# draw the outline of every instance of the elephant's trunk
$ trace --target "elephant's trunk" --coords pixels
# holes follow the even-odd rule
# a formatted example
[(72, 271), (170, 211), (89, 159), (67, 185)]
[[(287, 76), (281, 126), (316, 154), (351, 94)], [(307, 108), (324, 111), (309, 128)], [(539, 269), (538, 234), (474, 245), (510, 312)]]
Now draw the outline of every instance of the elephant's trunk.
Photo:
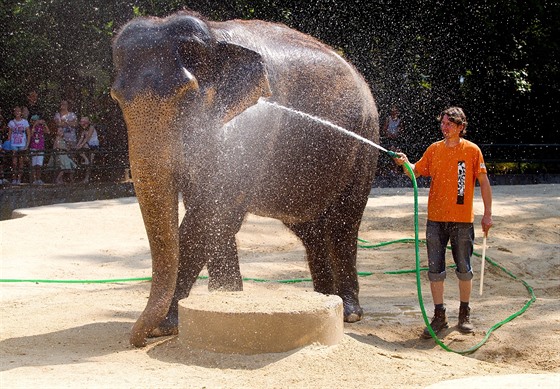
[(168, 311), (176, 285), (179, 252), (178, 233), (178, 195), (175, 171), (180, 160), (180, 147), (181, 141), (177, 131), (172, 131), (174, 118), (178, 115), (176, 105), (170, 101), (148, 93), (125, 104), (121, 104), (128, 130), (131, 170), (136, 194), (140, 205), (152, 255), (152, 282), (149, 299), (146, 307), (132, 329), (130, 341), (133, 346), (140, 347), (146, 345), (146, 339), (165, 317)]

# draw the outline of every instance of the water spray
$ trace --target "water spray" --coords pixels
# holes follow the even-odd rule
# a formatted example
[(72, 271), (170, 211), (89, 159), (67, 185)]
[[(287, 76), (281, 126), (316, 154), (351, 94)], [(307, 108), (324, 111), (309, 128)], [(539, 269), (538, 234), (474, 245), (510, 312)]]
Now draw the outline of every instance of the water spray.
[(261, 98), (259, 101), (275, 108), (283, 110), (297, 115), (325, 125), (332, 128), (337, 130), (360, 141), (376, 148), (388, 154), (392, 158), (400, 158), (395, 152), (388, 150), (376, 143), (351, 131), (348, 130), (329, 121), (313, 115), (291, 108), (282, 105), (275, 102), (271, 102)]
[[(534, 292), (531, 286), (523, 280), (519, 280), (526, 288), (531, 296), (530, 300), (526, 302), (522, 309), (505, 319), (499, 322), (486, 331), (484, 338), (476, 345), (468, 349), (459, 351), (451, 349), (441, 342), (431, 327), (430, 323), (423, 304), (420, 274), (423, 269), (420, 265), (419, 242), (420, 244), (418, 221), (418, 189), (416, 179), (412, 168), (408, 162), (405, 162), (404, 166), (410, 174), (414, 190), (414, 228), (415, 234), (414, 239), (404, 239), (383, 243), (378, 246), (395, 243), (410, 242), (415, 242), (415, 248), (416, 266), (414, 270), (387, 272), (384, 274), (395, 274), (415, 272), (416, 276), (418, 300), (424, 321), (432, 337), (438, 345), (447, 351), (464, 355), (474, 352), (486, 342), (493, 331), (525, 312), (536, 299)], [(290, 108), (286, 107), (274, 102), (270, 102), (261, 98), (259, 101), (275, 108), (283, 110), (323, 124), (339, 131), (384, 152), (391, 158), (400, 158), (400, 156), (394, 152), (386, 149), (372, 141), (324, 119)], [(144, 277), (142, 278), (137, 278), (102, 280), (37, 280), (15, 279), (0, 279), (0, 283), (7, 282), (59, 283), (108, 283), (138, 281), (150, 281), (152, 277)], [(482, 288), (485, 260), (487, 259), (490, 264), (500, 269), (513, 279), (518, 280), (518, 278), (508, 270), (498, 264), (485, 256), (487, 232), (485, 234), (483, 242), (482, 264), (480, 294), (482, 294)], [(275, 282), (290, 283), (312, 281), (309, 279), (294, 279), (290, 280), (282, 280)], [(260, 282), (270, 282), (270, 280), (244, 278), (244, 280), (250, 280)], [(357, 273), (361, 276), (373, 274)], [(361, 246), (367, 248), (377, 247), (377, 246)], [(481, 256), (475, 252), (474, 255)]]

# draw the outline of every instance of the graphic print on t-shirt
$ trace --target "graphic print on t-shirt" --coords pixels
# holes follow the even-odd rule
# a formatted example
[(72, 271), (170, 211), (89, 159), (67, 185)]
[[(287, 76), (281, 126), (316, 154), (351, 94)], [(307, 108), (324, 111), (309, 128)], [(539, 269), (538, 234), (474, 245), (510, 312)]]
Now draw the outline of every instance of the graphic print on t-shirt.
[(26, 129), (29, 125), (26, 119), (22, 119), (18, 120), (14, 119), (10, 121), (8, 125), (12, 132), (10, 141), (12, 146), (22, 147), (26, 145), (27, 137), (26, 133)]
[(458, 185), (457, 200), (457, 204), (464, 204), (465, 185), (466, 173), (466, 165), (465, 161), (458, 161)]

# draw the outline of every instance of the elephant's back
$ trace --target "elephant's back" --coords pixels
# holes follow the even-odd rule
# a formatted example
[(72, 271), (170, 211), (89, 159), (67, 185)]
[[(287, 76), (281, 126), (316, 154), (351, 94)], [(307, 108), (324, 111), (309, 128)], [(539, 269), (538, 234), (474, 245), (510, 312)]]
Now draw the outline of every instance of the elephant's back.
[(235, 43), (245, 47), (250, 48), (264, 55), (268, 54), (273, 55), (283, 55), (289, 50), (297, 50), (303, 52), (320, 52), (327, 53), (331, 51), (331, 48), (317, 39), (309, 35), (302, 33), (283, 24), (263, 21), (261, 20), (232, 20), (223, 22), (208, 22), (217, 39)]
[[(268, 74), (272, 94), (271, 100), (309, 114), (318, 116), (331, 121), (354, 132), (369, 139), (378, 140), (378, 114), (374, 99), (367, 83), (359, 72), (333, 49), (315, 38), (281, 24), (255, 20), (248, 21), (233, 20), (224, 22), (213, 22), (211, 26), (217, 39), (234, 43), (258, 52), (263, 58)], [(354, 126), (360, 119), (363, 124), (358, 127)]]

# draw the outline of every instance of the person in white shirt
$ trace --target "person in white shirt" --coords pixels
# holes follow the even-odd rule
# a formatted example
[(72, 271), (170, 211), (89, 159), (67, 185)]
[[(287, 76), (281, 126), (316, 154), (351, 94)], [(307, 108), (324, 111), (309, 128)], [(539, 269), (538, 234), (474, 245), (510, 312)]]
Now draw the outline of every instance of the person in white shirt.
[(12, 184), (17, 185), (21, 184), (21, 181), (23, 173), (23, 166), (25, 157), (23, 152), (28, 149), (31, 136), (30, 135), (30, 131), (29, 122), (22, 117), (22, 108), (17, 105), (14, 109), (14, 119), (8, 123), (9, 132), (8, 136), (13, 156), (12, 160), (13, 168)]
[(83, 181), (85, 183), (89, 182), (90, 175), (91, 171), (91, 165), (93, 164), (95, 155), (95, 151), (99, 149), (99, 140), (97, 132), (94, 125), (90, 121), (90, 120), (86, 115), (80, 119), (80, 124), (81, 132), (80, 139), (77, 144), (77, 149), (89, 149), (89, 162), (84, 153), (80, 154), (84, 158), (88, 161), (86, 164), (89, 165), (86, 171), (86, 175)]

